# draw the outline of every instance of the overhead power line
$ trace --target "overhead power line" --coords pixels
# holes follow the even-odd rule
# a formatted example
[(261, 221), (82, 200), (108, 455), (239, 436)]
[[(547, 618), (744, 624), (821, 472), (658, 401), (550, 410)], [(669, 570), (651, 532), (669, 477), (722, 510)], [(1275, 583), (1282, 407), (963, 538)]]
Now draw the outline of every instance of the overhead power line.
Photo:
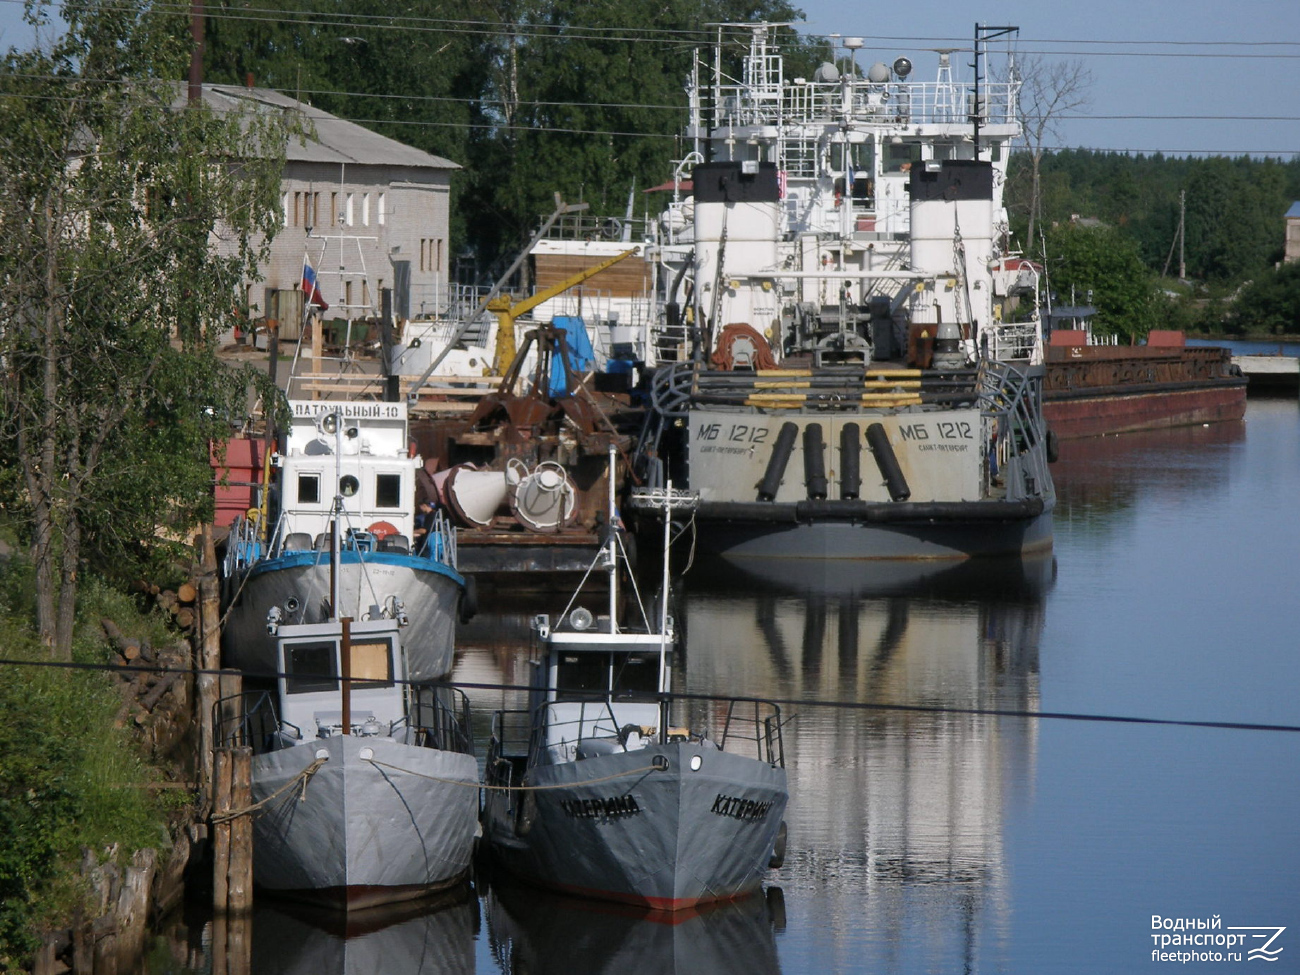
[[(1180, 719), (1058, 711), (1039, 711), (1009, 708), (989, 708), (834, 700), (740, 696), (728, 694), (726, 699), (742, 703), (771, 703), (786, 707), (828, 708), (840, 710), (1021, 718), (1025, 719), (1251, 731), (1282, 733), (1300, 733), (1300, 725), (1254, 722)], [(118, 674), (139, 673), (202, 675), (217, 676), (232, 671), (200, 668), (172, 668), (150, 665), (102, 664), (14, 659), (0, 659), (0, 666), (10, 666), (95, 671)], [(243, 677), (270, 681), (291, 678), (342, 680), (337, 674), (290, 673), (277, 671), (243, 671)], [(436, 682), (461, 689), (528, 692), (534, 689), (529, 685), (444, 681)], [(688, 692), (673, 692), (669, 697), (679, 700), (714, 701), (719, 695)], [(394, 679), (396, 684), (421, 685), (429, 682)]]

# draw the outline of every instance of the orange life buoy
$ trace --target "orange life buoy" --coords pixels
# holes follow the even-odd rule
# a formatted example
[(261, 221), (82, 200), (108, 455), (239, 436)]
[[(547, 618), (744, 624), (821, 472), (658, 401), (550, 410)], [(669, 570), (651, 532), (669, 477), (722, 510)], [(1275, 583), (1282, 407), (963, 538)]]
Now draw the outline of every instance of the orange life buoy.
[(367, 528), (367, 532), (371, 534), (378, 540), (382, 540), (391, 535), (399, 534), (398, 528), (394, 525), (386, 521), (379, 521), (374, 523)]

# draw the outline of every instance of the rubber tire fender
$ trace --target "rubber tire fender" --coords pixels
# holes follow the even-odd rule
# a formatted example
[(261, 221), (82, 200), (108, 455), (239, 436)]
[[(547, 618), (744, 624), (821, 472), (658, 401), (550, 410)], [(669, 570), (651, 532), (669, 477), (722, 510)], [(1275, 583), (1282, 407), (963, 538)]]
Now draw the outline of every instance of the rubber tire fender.
[(768, 865), (770, 869), (778, 869), (783, 866), (786, 854), (787, 838), (787, 823), (783, 820), (779, 826)]
[(465, 587), (460, 594), (458, 605), (458, 621), (463, 624), (470, 622), (478, 613), (478, 598), (476, 580), (473, 575), (465, 575)]

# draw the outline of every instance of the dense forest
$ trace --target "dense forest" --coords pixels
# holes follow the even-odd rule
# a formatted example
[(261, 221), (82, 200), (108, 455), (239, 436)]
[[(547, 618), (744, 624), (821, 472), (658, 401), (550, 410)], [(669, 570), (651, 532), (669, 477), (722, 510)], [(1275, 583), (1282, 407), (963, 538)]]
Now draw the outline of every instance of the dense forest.
[[(1013, 238), (1020, 248), (1045, 262), (1054, 289), (1064, 297), (1072, 284), (1077, 295), (1095, 288), (1102, 328), (1140, 337), (1150, 326), (1253, 335), (1300, 331), (1300, 268), (1275, 266), (1282, 260), (1287, 208), (1300, 197), (1300, 160), (1210, 157), (1194, 158), (1068, 150), (1044, 154), (1041, 164), (1041, 214), (1037, 240), (1025, 241), (1031, 196), (1029, 156), (1024, 152), (1012, 156), (1007, 195)], [(1183, 212), (1187, 284), (1178, 283), (1180, 208)]]

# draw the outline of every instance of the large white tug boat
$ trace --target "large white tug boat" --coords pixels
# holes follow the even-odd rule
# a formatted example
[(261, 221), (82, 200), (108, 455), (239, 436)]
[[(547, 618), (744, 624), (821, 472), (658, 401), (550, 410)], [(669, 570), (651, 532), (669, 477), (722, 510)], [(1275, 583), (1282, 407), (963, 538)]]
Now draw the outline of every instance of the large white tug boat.
[[(671, 479), (701, 496), (695, 516), (704, 547), (730, 557), (943, 558), (1022, 553), (1049, 548), (1055, 492), (1048, 469), (1049, 437), (1042, 418), (1043, 349), (1035, 267), (1009, 251), (1002, 195), (1011, 140), (1020, 133), (1014, 65), (1009, 58), (992, 71), (988, 48), (1015, 30), (976, 28), (974, 80), (956, 81), (952, 51), (939, 51), (936, 81), (916, 82), (910, 58), (858, 66), (861, 38), (843, 38), (839, 63), (824, 62), (808, 77), (792, 76), (777, 40), (783, 24), (721, 25), (712, 58), (698, 58), (689, 91), (691, 152), (676, 169), (670, 203), (654, 231), (663, 309), (657, 348), (661, 358), (679, 358), (654, 374), (651, 417), (638, 456), (641, 475), (652, 485)], [(748, 40), (735, 74), (737, 34)]]

